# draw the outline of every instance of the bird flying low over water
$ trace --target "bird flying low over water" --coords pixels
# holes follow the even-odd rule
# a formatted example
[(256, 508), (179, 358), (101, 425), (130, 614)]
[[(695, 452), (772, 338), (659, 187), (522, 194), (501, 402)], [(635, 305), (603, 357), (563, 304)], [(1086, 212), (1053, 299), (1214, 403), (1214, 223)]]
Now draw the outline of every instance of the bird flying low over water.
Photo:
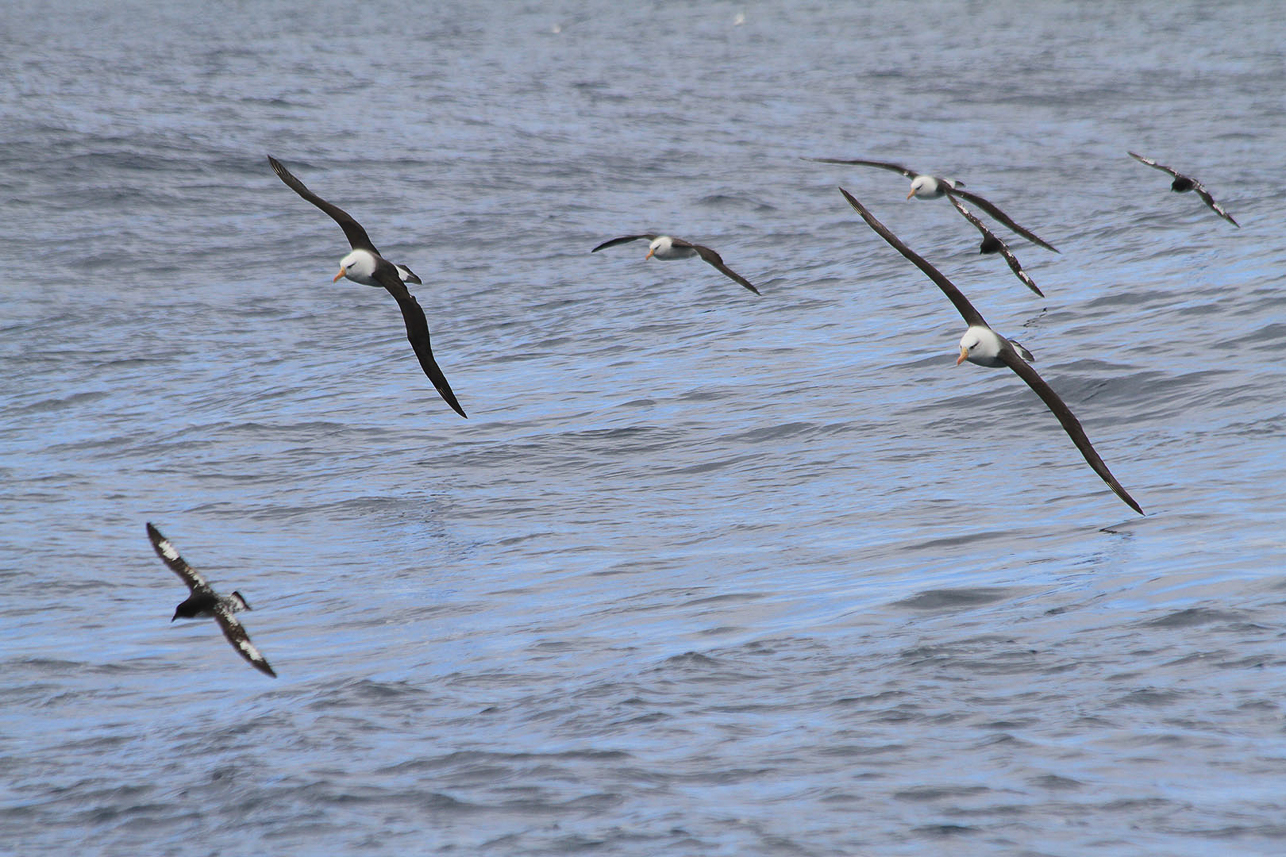
[(275, 158), (268, 156), (268, 160), (279, 178), (299, 195), (326, 213), (341, 226), (350, 243), (351, 251), (341, 259), (339, 273), (335, 275), (334, 282), (343, 277), (363, 285), (383, 288), (391, 294), (401, 309), (408, 338), (426, 375), (447, 404), (461, 416), (467, 418), (431, 351), (429, 330), (424, 312), (405, 283), (421, 284), (421, 280), (407, 267), (390, 263), (380, 255), (362, 226), (343, 210), (313, 193)]
[(666, 235), (640, 234), (619, 237), (603, 242), (591, 250), (592, 253), (608, 247), (637, 240), (645, 239), (649, 241), (649, 248), (644, 260), (654, 257), (664, 260), (692, 258), (696, 255), (731, 279), (757, 295), (761, 294), (756, 287), (743, 277), (726, 266), (719, 254), (709, 247), (688, 242), (682, 239)]
[(1162, 165), (1151, 159), (1129, 151), (1131, 157), (1146, 165), (1167, 173), (1174, 178), (1170, 189), (1175, 192), (1181, 192), (1194, 191), (1203, 201), (1210, 208), (1217, 214), (1235, 226), (1239, 228), (1237, 221), (1217, 202), (1206, 188), (1197, 180), (1182, 174), (1168, 166)]
[(182, 618), (214, 618), (221, 628), (225, 637), (243, 658), (264, 674), (275, 678), (276, 674), (266, 660), (252, 643), (246, 631), (233, 614), (251, 608), (239, 592), (235, 591), (229, 596), (221, 596), (213, 590), (202, 575), (189, 565), (154, 525), (148, 522), (146, 526), (147, 533), (157, 554), (165, 563), (189, 588), (191, 595), (177, 606), (172, 621)]
[(1144, 514), (1142, 509), (1112, 474), (1090, 442), (1079, 421), (1064, 402), (1030, 365), (1031, 355), (1022, 346), (997, 334), (957, 287), (929, 263), (906, 246), (881, 223), (852, 195), (840, 187), (842, 194), (873, 230), (925, 273), (942, 290), (969, 326), (960, 342), (960, 352), (956, 365), (966, 361), (986, 367), (1008, 366), (1038, 395), (1053, 414), (1091, 467), (1119, 498), (1139, 514)]
[[(998, 207), (980, 195), (964, 190), (964, 182), (918, 173), (895, 163), (869, 160), (850, 160), (819, 158), (803, 158), (809, 161), (832, 164), (872, 166), (900, 173), (913, 181), (907, 198), (934, 199), (946, 195), (963, 198), (975, 204), (1015, 233), (1044, 248), (1054, 252), (1060, 252), (1052, 245), (1018, 224)], [(984, 237), (981, 253), (994, 252), (998, 249)]]
[(962, 215), (980, 231), (983, 237), (980, 253), (1001, 253), (1014, 273), (1028, 288), (1039, 296), (1044, 297), (1043, 293), (1021, 266), (1019, 262), (1006, 243), (996, 236), (953, 195), (949, 199), (958, 212)]

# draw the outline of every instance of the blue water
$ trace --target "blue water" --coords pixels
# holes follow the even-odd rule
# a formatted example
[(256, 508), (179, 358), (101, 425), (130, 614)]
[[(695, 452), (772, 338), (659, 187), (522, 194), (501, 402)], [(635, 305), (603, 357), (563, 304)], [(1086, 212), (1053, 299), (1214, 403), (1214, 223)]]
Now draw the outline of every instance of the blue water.
[[(1282, 174), (1286, 27), (1257, 3), (477, 4), (54, 3), (0, 7), (0, 215), (8, 230), (0, 291), (0, 854), (928, 855), (1279, 854), (1284, 850), (1286, 499)], [(996, 328), (1023, 341), (1147, 517), (1135, 516), (1089, 469), (1043, 405), (1010, 371), (952, 365), (963, 323), (939, 290), (859, 220), (835, 187), (841, 185), (954, 280)], [(362, 222), (385, 255), (416, 270), (438, 360), (470, 419), (453, 415), (420, 372), (388, 294), (331, 278), (347, 248), (340, 228), (275, 178), (267, 153)], [(1031, 295), (945, 201), (904, 201), (908, 182), (888, 171), (807, 163), (799, 157), (877, 158), (959, 178), (1063, 251), (1010, 243), (1047, 298)], [(154, 555), (143, 531), (150, 519), (223, 591), (240, 590), (254, 607), (244, 624), (280, 678), (255, 673), (207, 622), (168, 623), (185, 589)], [(757, 298), (700, 261), (645, 261), (642, 242), (588, 253), (609, 237), (656, 230), (708, 244), (764, 292)], [(1131, 148), (1199, 177), (1243, 225), (1238, 230), (1125, 154)]]

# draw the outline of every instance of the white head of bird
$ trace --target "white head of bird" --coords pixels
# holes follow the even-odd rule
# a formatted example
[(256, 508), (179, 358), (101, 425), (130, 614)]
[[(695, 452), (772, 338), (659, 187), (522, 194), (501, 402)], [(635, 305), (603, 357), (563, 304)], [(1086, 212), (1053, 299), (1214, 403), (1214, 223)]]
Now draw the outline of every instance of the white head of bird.
[(907, 198), (908, 200), (914, 197), (925, 199), (937, 198), (944, 195), (945, 191), (941, 188), (938, 180), (928, 175), (919, 175), (912, 182)]
[(1004, 340), (990, 328), (979, 326), (970, 326), (960, 340), (960, 354), (956, 362), (957, 366), (967, 360), (974, 364), (993, 368), (1004, 365), (998, 358), (1004, 345)]
[(960, 354), (956, 362), (957, 366), (966, 360), (977, 365), (994, 368), (1006, 365), (999, 357), (1006, 344), (1012, 347), (1023, 360), (1029, 363), (1035, 362), (1035, 358), (1030, 351), (1016, 341), (1004, 339), (988, 327), (982, 326), (970, 326), (960, 340)]
[(675, 247), (671, 236), (663, 235), (654, 239), (650, 242), (648, 251), (644, 260), (654, 257), (664, 260), (689, 258), (698, 254), (691, 247)]
[(381, 286), (374, 278), (377, 265), (375, 256), (365, 249), (355, 249), (341, 259), (339, 272), (332, 280), (336, 282), (343, 277), (363, 285), (374, 286)]

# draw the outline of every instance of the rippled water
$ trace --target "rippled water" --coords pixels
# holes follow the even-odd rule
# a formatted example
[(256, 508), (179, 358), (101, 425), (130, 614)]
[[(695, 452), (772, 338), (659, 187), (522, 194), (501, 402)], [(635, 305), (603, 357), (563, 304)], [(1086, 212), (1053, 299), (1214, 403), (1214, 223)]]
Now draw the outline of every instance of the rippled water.
[[(614, 5), (55, 3), (2, 8), (0, 208), (9, 231), (0, 315), (0, 695), (0, 852), (122, 854), (1280, 854), (1283, 848), (1286, 430), (1280, 184), (1285, 31), (1258, 3)], [(996, 327), (1023, 340), (1147, 516), (1135, 516), (1091, 473), (1040, 401), (1010, 372), (951, 365), (963, 323), (936, 288), (865, 226), (835, 190), (841, 184), (956, 282)], [(455, 417), (420, 373), (387, 294), (329, 278), (346, 249), (340, 229), (271, 174), (267, 152), (362, 221), (381, 250), (419, 272), (437, 357), (471, 419)], [(904, 201), (906, 181), (892, 173), (803, 162), (799, 156), (879, 158), (959, 177), (1063, 250), (1012, 245), (1048, 298), (1030, 295), (944, 201)], [(244, 623), (281, 678), (254, 673), (207, 622), (167, 623), (184, 589), (150, 551), (143, 521), (153, 520), (214, 583), (251, 601)], [(662, 230), (711, 245), (764, 292), (758, 299), (701, 262), (644, 262), (641, 242), (589, 254), (606, 237)], [(1124, 153), (1132, 148), (1198, 176), (1243, 224), (1238, 231)]]

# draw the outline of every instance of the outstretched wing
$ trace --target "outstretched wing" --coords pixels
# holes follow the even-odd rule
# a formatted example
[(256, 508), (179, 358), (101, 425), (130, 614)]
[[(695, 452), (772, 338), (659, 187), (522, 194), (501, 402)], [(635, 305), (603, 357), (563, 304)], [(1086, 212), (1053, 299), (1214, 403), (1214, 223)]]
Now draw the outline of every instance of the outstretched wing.
[(948, 186), (944, 189), (950, 195), (958, 195), (973, 202), (997, 220), (1017, 234), (1038, 245), (1054, 252), (1060, 252), (1052, 245), (1018, 224), (991, 202), (974, 193), (959, 189), (959, 185), (954, 187)]
[(841, 192), (851, 205), (863, 218), (871, 228), (904, 256), (922, 270), (943, 292), (958, 310), (967, 324), (991, 327), (957, 287), (935, 268), (903, 243), (879, 221), (854, 197), (841, 187)]
[(761, 294), (756, 287), (743, 277), (735, 272), (724, 264), (719, 254), (710, 248), (688, 242), (681, 242), (692, 247), (703, 260), (731, 279), (757, 295)]
[(403, 316), (408, 340), (414, 349), (422, 369), (446, 403), (461, 416), (467, 418), (450, 387), (442, 371), (436, 362), (431, 351), (429, 330), (423, 309), (401, 280), (394, 266), (386, 262), (377, 266), (375, 276), (383, 287), (397, 300)]
[(340, 225), (349, 241), (351, 249), (365, 249), (379, 256), (379, 252), (372, 243), (363, 227), (342, 209), (326, 201), (312, 192), (277, 160), (269, 154), (268, 159), (279, 178), (299, 195), (326, 213)]
[(210, 592), (210, 588), (204, 577), (187, 563), (168, 539), (167, 540), (152, 523), (146, 522), (146, 530), (155, 551), (168, 567), (194, 592), (201, 590)]
[(1143, 156), (1131, 151), (1126, 151), (1131, 157), (1144, 164), (1167, 173), (1176, 178), (1187, 178), (1174, 169), (1168, 166), (1160, 164), (1154, 160)]
[(275, 678), (276, 674), (267, 661), (253, 644), (244, 628), (231, 612), (220, 603), (213, 610), (214, 617), (221, 628), (225, 637), (241, 656), (260, 671), (269, 676)]
[(1144, 514), (1142, 509), (1112, 474), (1089, 440), (1077, 418), (1063, 401), (1030, 364), (1023, 360), (1013, 348), (1004, 348), (998, 358), (1007, 364), (1042, 400), (1059, 421), (1063, 428), (1091, 467), (1119, 498), (1139, 514)]
[(1213, 197), (1205, 187), (1198, 181), (1194, 179), (1189, 179), (1193, 184), (1193, 190), (1203, 201), (1208, 206), (1217, 214), (1235, 226), (1239, 228), (1239, 224), (1235, 220)]
[(982, 233), (984, 247), (994, 246), (996, 251), (1001, 253), (1016, 276), (1030, 289), (1039, 296), (1044, 297), (1043, 293), (1036, 285), (1029, 275), (1025, 272), (1007, 244), (993, 234), (979, 219), (966, 209), (955, 195), (949, 195), (950, 201), (957, 210)]
[(847, 160), (843, 159), (821, 158), (801, 158), (806, 161), (845, 165), (858, 165), (869, 166), (897, 172), (913, 180), (920, 174), (901, 165), (888, 162), (858, 159)]
[(608, 247), (637, 240), (644, 239), (651, 241), (658, 237), (656, 234), (639, 234), (619, 237), (603, 242), (591, 250), (592, 253)]

